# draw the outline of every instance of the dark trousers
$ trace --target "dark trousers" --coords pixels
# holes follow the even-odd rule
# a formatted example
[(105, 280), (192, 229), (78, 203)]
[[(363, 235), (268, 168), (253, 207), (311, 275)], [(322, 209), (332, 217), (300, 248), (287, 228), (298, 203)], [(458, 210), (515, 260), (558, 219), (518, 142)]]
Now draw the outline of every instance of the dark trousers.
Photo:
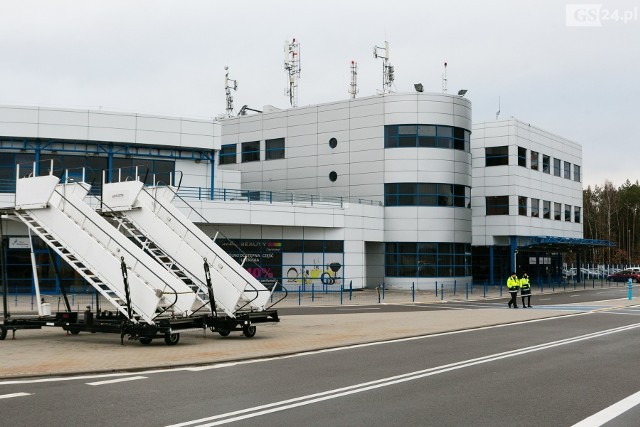
[[(530, 289), (528, 290), (524, 290), (521, 292), (521, 296), (522, 302), (523, 307), (531, 306), (531, 291)], [(527, 300), (527, 304), (525, 304), (525, 297)]]
[(511, 298), (511, 299), (508, 304), (510, 308), (512, 305), (517, 308), (517, 300), (518, 290), (516, 289), (514, 290), (509, 290), (509, 291)]

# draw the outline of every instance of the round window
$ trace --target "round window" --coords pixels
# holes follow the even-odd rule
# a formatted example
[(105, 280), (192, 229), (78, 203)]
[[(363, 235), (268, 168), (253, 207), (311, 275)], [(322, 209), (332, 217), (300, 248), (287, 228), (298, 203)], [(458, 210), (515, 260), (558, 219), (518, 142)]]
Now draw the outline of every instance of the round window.
[(336, 148), (337, 144), (337, 139), (332, 137), (329, 141), (329, 144), (332, 149)]
[(329, 175), (329, 178), (331, 182), (335, 182), (337, 179), (337, 173), (335, 171), (331, 171)]

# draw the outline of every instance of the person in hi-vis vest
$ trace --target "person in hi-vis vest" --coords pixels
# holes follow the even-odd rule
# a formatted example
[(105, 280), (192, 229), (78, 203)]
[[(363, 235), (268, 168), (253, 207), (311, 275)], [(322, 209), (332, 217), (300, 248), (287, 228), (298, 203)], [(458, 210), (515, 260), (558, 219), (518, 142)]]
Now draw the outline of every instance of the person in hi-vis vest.
[[(531, 289), (529, 277), (527, 273), (525, 272), (520, 280), (519, 284), (520, 284), (522, 304), (524, 308), (528, 307), (531, 308)], [(527, 303), (525, 303), (525, 299), (527, 299)]]
[(515, 272), (513, 272), (507, 281), (507, 287), (510, 294), (511, 298), (508, 304), (509, 308), (513, 307), (518, 309), (517, 302), (517, 297), (518, 291), (520, 286), (518, 278)]

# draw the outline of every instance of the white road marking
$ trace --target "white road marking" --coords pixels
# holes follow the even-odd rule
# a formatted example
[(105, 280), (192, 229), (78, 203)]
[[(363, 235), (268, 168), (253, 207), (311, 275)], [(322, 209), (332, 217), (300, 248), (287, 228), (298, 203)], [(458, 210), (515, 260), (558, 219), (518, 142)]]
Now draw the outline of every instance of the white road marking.
[(537, 345), (453, 363), (376, 380), (299, 397), (257, 406), (172, 425), (167, 427), (183, 427), (196, 425), (200, 427), (210, 427), (225, 424), (308, 405), (319, 402), (338, 398), (379, 388), (415, 380), (456, 370), (508, 358), (601, 337), (612, 334), (639, 328), (640, 323), (620, 327)]
[(378, 307), (363, 307), (361, 308), (340, 308), (335, 310), (338, 311), (349, 311), (366, 310), (380, 310), (380, 308)]
[(14, 393), (10, 394), (0, 395), (0, 399), (6, 399), (10, 398), (28, 396), (34, 394), (32, 393), (27, 393), (21, 392), (19, 393)]
[(581, 296), (578, 294), (574, 295), (569, 296), (572, 297), (570, 298)]
[(591, 416), (572, 426), (575, 427), (598, 427), (617, 417), (640, 403), (640, 391), (639, 391)]
[(551, 298), (543, 298), (545, 299), (540, 298), (539, 301), (544, 301), (551, 300)]
[(96, 386), (115, 383), (129, 381), (137, 380), (141, 379), (145, 379), (148, 377), (142, 376), (133, 376), (135, 377), (130, 377), (114, 379), (88, 383), (86, 383), (87, 385)]

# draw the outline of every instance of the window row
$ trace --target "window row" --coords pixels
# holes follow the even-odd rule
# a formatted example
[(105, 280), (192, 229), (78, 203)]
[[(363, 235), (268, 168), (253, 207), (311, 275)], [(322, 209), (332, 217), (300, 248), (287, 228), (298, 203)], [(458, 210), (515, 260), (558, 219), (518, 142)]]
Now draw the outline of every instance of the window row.
[[(154, 183), (174, 184), (170, 181), (175, 174), (175, 161), (130, 157), (112, 157), (110, 163), (108, 158), (95, 156), (48, 154), (42, 153), (37, 167), (49, 169), (49, 165), (46, 161), (53, 159), (54, 175), (61, 177), (67, 171), (71, 177), (77, 180), (81, 179), (83, 167), (85, 175), (85, 182), (92, 183), (91, 194), (99, 194), (102, 181), (102, 172), (107, 171), (107, 180), (123, 180), (136, 174), (136, 167), (139, 179), (150, 185)], [(34, 153), (14, 153), (0, 152), (0, 193), (15, 193), (16, 164), (20, 164), (20, 172), (24, 177), (32, 172), (32, 165), (36, 157)], [(119, 179), (115, 174), (119, 171), (121, 175)]]
[(405, 125), (389, 125), (385, 126), (385, 148), (412, 147), (424, 147), (453, 149), (470, 152), (470, 131), (457, 127), (414, 124), (407, 124)]
[[(573, 176), (572, 173), (572, 163), (556, 158), (551, 158), (550, 156), (531, 150), (528, 157), (527, 153), (527, 149), (522, 147), (518, 147), (518, 165), (527, 168), (527, 162), (529, 159), (529, 167), (534, 170), (541, 171), (547, 174), (553, 173), (554, 176), (563, 177), (566, 179), (572, 179), (577, 182), (581, 182), (581, 166), (573, 164)], [(498, 146), (496, 147), (485, 147), (485, 166), (498, 166), (509, 165), (509, 146)]]
[[(561, 221), (581, 223), (581, 207), (564, 204), (563, 210), (563, 204), (535, 198), (528, 198), (524, 196), (518, 196), (518, 214), (521, 216), (530, 216), (536, 218), (551, 219)], [(509, 215), (509, 196), (492, 196), (486, 198), (486, 215)]]
[(462, 243), (417, 242), (397, 242), (392, 243), (385, 243), (385, 276), (390, 277), (454, 277), (467, 276), (471, 274), (471, 245)]
[(438, 183), (386, 183), (384, 189), (384, 193), (385, 206), (421, 206), (444, 207), (465, 207), (470, 208), (471, 198), (471, 188), (467, 186), (462, 185)]
[[(277, 138), (275, 139), (268, 139), (264, 141), (264, 160), (285, 159), (285, 138)], [(261, 161), (261, 141), (249, 141), (240, 144), (240, 161), (243, 163)], [(221, 146), (219, 154), (219, 165), (232, 164), (238, 163), (237, 156), (237, 144), (226, 144)]]

